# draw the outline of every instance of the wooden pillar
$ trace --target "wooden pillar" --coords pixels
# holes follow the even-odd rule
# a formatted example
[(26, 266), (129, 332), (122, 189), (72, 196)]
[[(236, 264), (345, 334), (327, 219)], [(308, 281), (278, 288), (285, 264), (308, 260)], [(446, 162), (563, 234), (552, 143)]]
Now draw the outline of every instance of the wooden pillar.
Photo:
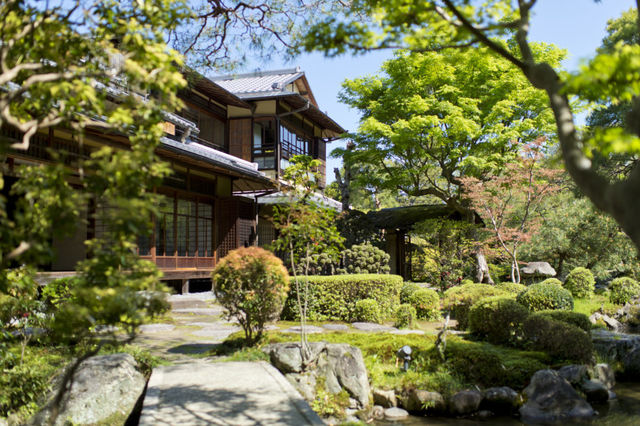
[(183, 279), (182, 281), (182, 285), (181, 294), (188, 294), (189, 292), (189, 280), (187, 279)]

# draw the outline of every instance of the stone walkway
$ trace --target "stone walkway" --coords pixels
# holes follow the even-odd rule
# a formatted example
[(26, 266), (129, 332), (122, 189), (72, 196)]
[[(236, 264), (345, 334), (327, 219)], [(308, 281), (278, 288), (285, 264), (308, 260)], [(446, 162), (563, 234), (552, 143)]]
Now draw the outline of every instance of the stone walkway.
[(238, 362), (212, 363), (205, 360), (195, 360), (188, 363), (159, 367), (154, 370), (148, 385), (147, 391), (139, 424), (143, 426), (165, 425), (324, 425), (322, 421), (280, 372), (266, 362)]

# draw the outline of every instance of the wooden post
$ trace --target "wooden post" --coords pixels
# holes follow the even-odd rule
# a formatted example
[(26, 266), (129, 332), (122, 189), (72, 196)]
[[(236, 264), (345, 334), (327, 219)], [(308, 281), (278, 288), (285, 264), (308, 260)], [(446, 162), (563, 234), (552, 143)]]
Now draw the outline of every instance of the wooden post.
[(183, 281), (182, 279), (182, 285), (181, 294), (188, 294), (189, 292), (189, 281), (188, 279), (184, 279)]

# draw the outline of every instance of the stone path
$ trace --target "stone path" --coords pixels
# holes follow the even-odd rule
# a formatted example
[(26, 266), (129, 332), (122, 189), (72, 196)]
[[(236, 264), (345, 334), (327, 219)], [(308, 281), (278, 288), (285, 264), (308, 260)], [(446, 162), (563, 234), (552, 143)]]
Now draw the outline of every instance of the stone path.
[(205, 360), (196, 360), (189, 363), (159, 367), (154, 370), (149, 382), (139, 426), (169, 425), (324, 425), (322, 421), (280, 372), (266, 362), (238, 362), (212, 363)]

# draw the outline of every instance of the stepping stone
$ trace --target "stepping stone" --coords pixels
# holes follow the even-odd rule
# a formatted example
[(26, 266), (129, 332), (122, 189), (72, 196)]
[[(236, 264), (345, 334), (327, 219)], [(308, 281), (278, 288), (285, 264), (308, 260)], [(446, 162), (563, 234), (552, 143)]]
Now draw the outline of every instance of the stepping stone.
[(265, 331), (279, 330), (281, 328), (275, 325), (266, 325), (264, 328)]
[(426, 333), (422, 330), (416, 330), (404, 329), (402, 330), (393, 330), (388, 333), (398, 335), (403, 335), (418, 334), (423, 335)]
[(208, 337), (223, 340), (240, 329), (239, 327), (230, 327), (220, 326), (216, 327), (213, 326), (209, 327), (205, 327), (190, 334), (201, 337)]
[(153, 333), (171, 331), (175, 329), (175, 325), (171, 324), (146, 324), (139, 327), (139, 328), (142, 333)]
[(399, 420), (407, 418), (410, 414), (405, 410), (400, 408), (394, 407), (393, 408), (389, 408), (384, 411), (384, 415), (386, 419), (391, 420)]
[(223, 308), (222, 307), (218, 308), (194, 308), (176, 309), (171, 312), (177, 313), (194, 314), (198, 315), (211, 316), (217, 316), (223, 313)]
[(325, 324), (321, 326), (325, 329), (335, 331), (345, 331), (349, 329), (349, 327), (343, 324)]
[(355, 329), (362, 331), (373, 332), (387, 332), (397, 330), (395, 327), (392, 327), (373, 323), (363, 322), (355, 322), (351, 324)]
[[(305, 329), (306, 333), (311, 334), (322, 333), (325, 331), (323, 328), (314, 326), (306, 326)], [(294, 326), (287, 329), (281, 331), (287, 333), (300, 333), (301, 331), (301, 327), (299, 326)]]

